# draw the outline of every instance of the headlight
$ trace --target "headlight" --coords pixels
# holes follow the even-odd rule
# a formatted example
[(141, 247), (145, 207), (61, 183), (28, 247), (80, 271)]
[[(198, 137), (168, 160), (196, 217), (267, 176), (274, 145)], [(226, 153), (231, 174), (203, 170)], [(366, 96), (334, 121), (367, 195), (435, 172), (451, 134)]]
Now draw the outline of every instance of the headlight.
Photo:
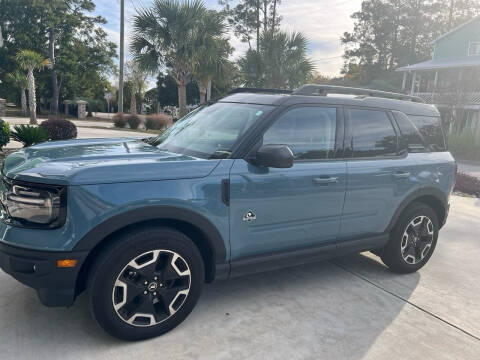
[(61, 186), (37, 184), (31, 184), (3, 179), (1, 198), (2, 210), (1, 219), (5, 222), (11, 225), (32, 228), (56, 228), (61, 226), (65, 223), (66, 213), (66, 192), (65, 188)]

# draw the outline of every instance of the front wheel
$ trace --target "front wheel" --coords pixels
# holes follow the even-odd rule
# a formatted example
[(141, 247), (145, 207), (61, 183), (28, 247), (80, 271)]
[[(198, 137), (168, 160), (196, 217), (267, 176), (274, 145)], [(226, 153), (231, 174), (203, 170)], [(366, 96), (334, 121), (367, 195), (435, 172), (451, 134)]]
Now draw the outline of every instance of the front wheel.
[(193, 309), (200, 295), (204, 280), (204, 267), (201, 255), (193, 242), (183, 234), (173, 229), (160, 227), (139, 230), (120, 237), (112, 247), (106, 249), (96, 262), (89, 283), (90, 310), (100, 326), (113, 336), (127, 340), (139, 340), (158, 336), (172, 329), (182, 322)]
[(381, 259), (393, 272), (404, 273), (414, 272), (418, 270), (426, 264), (432, 255), (436, 245), (439, 231), (439, 224), (437, 216), (433, 209), (427, 205), (422, 203), (415, 203), (410, 206), (403, 212), (391, 234), (389, 242), (386, 246), (381, 254)]

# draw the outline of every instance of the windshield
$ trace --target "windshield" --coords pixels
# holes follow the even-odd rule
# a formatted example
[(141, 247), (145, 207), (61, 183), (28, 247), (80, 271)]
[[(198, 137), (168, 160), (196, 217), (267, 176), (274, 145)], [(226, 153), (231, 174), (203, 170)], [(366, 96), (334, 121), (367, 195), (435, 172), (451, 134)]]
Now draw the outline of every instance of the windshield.
[(205, 106), (192, 112), (180, 120), (156, 139), (153, 144), (162, 150), (208, 159), (226, 158), (230, 156), (233, 146), (241, 136), (257, 121), (268, 114), (273, 108), (272, 106), (249, 104), (225, 103), (216, 103), (209, 106)]

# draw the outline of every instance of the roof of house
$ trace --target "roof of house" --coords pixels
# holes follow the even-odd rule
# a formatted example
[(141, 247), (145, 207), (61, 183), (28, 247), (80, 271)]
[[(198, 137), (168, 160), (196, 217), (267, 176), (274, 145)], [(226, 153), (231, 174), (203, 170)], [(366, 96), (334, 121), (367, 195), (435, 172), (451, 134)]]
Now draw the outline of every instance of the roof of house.
[(426, 61), (415, 64), (409, 65), (396, 69), (396, 71), (403, 71), (426, 70), (431, 70), (452, 68), (465, 67), (473, 67), (480, 66), (480, 55), (471, 56), (458, 58), (431, 60)]
[(478, 15), (470, 20), (452, 29), (446, 33), (442, 35), (433, 41), (433, 43), (435, 43), (444, 38), (450, 35), (460, 29), (478, 20), (480, 20), (480, 15)]

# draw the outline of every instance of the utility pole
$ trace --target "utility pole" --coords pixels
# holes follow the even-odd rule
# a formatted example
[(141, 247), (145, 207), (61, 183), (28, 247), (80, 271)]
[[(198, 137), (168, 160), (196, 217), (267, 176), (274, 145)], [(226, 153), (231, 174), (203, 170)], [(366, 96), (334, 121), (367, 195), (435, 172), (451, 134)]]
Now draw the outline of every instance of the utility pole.
[(119, 82), (118, 105), (118, 112), (123, 113), (123, 99), (124, 77), (124, 0), (120, 0), (121, 4), (121, 8), (120, 31), (120, 65)]

